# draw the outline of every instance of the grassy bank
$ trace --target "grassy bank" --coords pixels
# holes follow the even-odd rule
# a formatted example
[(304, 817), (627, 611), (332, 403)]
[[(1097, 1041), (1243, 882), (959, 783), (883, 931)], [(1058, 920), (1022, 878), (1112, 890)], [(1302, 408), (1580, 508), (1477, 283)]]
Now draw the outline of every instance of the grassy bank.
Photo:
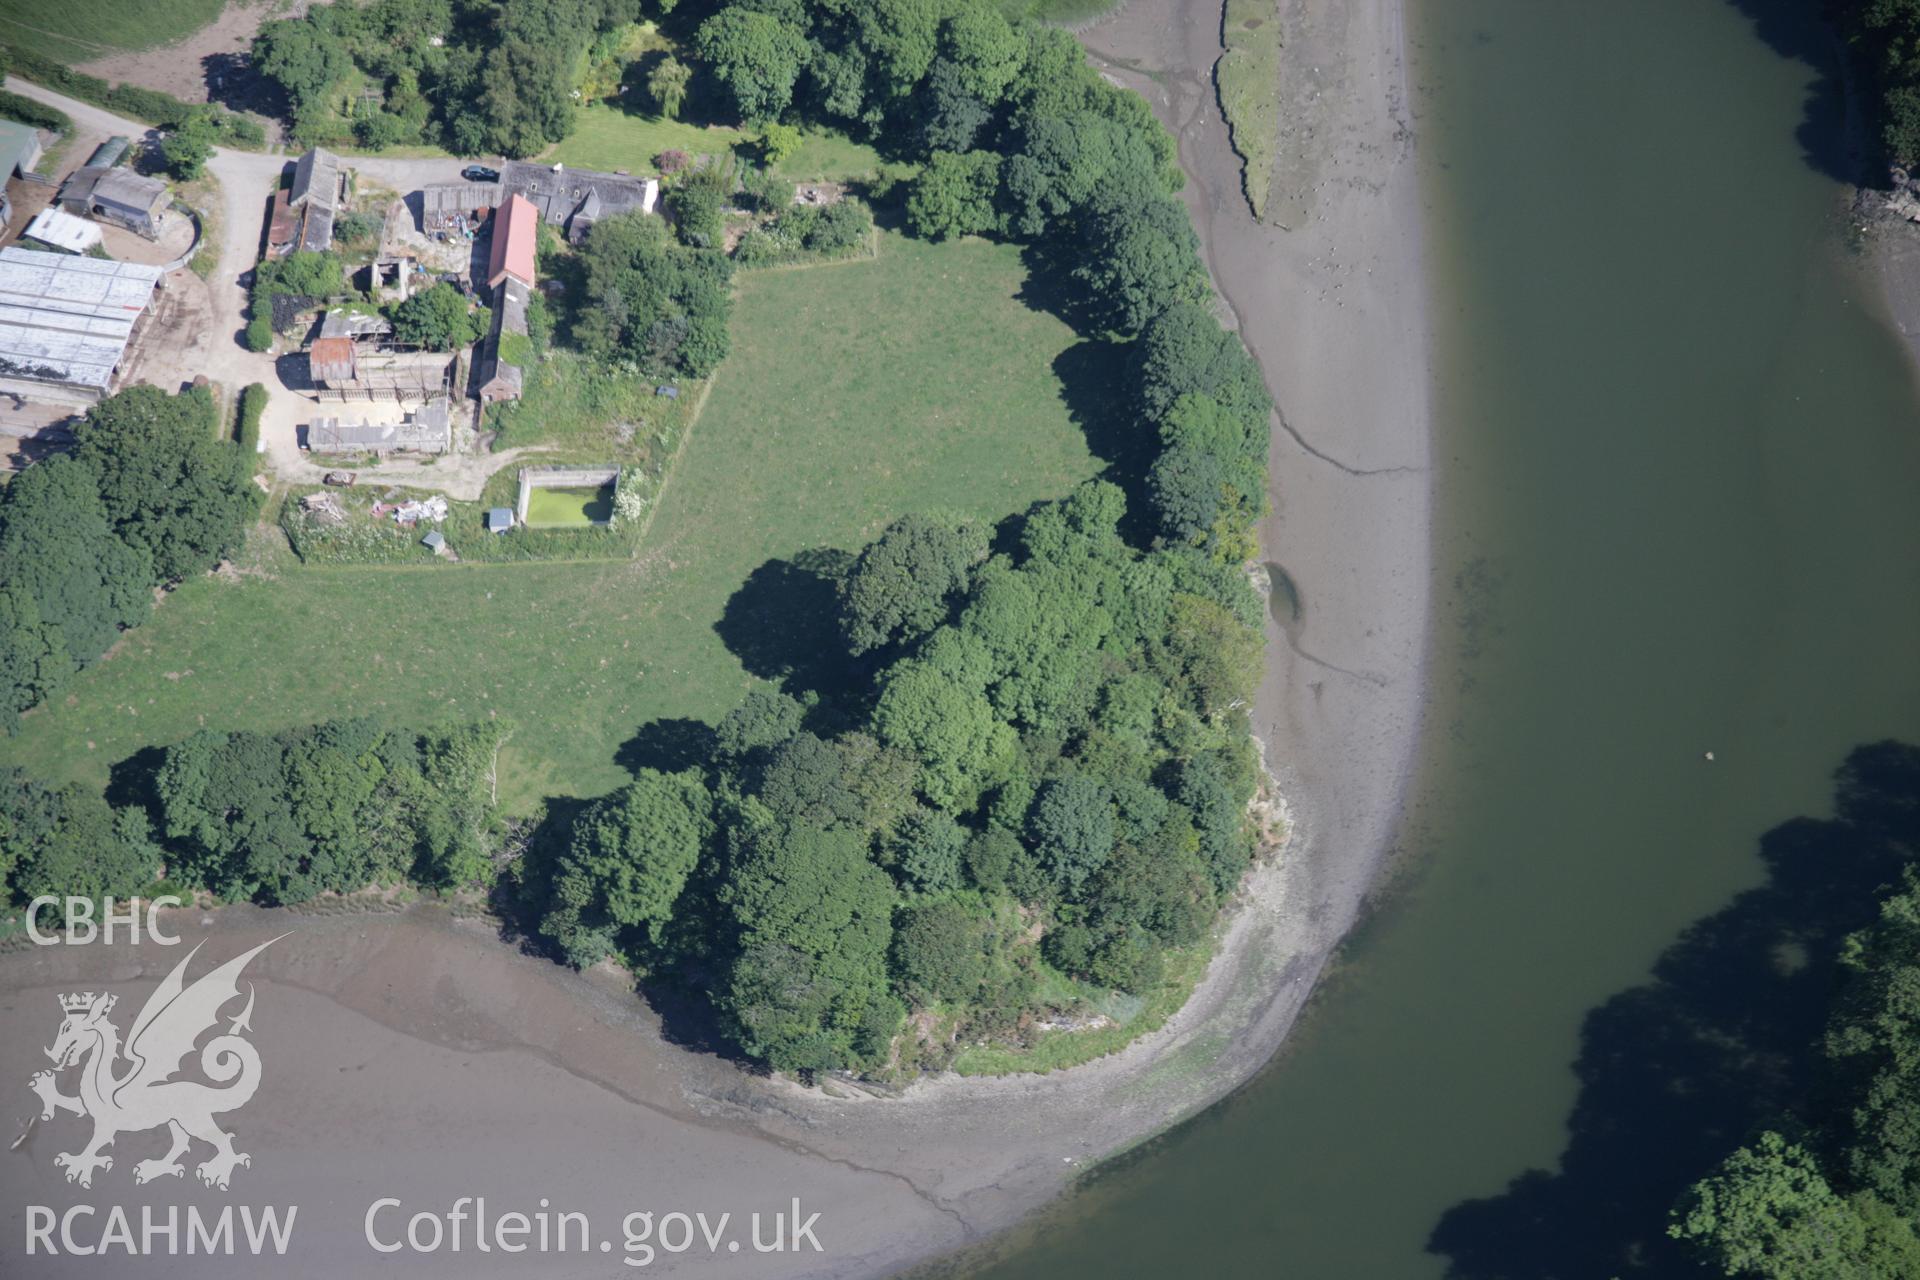
[(1082, 994), (1085, 1010), (1105, 1017), (1100, 1025), (1065, 1027), (1039, 1031), (1024, 1045), (977, 1045), (961, 1051), (951, 1066), (958, 1074), (987, 1076), (1049, 1072), (1073, 1067), (1117, 1051), (1163, 1025), (1186, 1001), (1206, 969), (1213, 952), (1212, 938), (1168, 952), (1162, 982), (1143, 998), (1129, 997), (1120, 992), (1089, 991)]
[[(666, 150), (680, 150), (692, 155), (723, 154), (758, 136), (734, 126), (694, 124), (599, 103), (579, 110), (570, 136), (544, 153), (541, 160), (606, 171), (625, 169), (636, 173), (651, 172), (655, 157)], [(881, 162), (873, 148), (834, 132), (806, 129), (800, 147), (777, 167), (780, 173), (795, 180), (834, 180), (871, 174)]]
[(1010, 17), (1025, 17), (1066, 26), (1078, 26), (1090, 23), (1117, 9), (1124, 0), (1002, 0), (1002, 9)]
[(1243, 192), (1255, 217), (1263, 219), (1273, 177), (1278, 139), (1280, 26), (1276, 0), (1226, 0), (1223, 21), (1223, 42), (1226, 48), (1216, 67), (1217, 90), (1234, 149), (1243, 162)]
[(211, 124), (215, 140), (222, 146), (259, 150), (265, 146), (265, 131), (255, 119), (215, 106), (188, 103), (167, 93), (126, 82), (114, 83), (85, 73), (34, 48), (0, 39), (11, 63), (10, 74), (39, 84), (56, 92), (148, 124), (170, 127), (190, 118), (203, 118)]
[(975, 242), (936, 246), (887, 234), (877, 259), (820, 269), (765, 271), (743, 276), (734, 319), (735, 351), (721, 370), (636, 558), (601, 561), (306, 567), (268, 536), (238, 573), (190, 581), (55, 704), (29, 714), (16, 737), (0, 742), (0, 764), (30, 763), (38, 775), (102, 782), (115, 761), (205, 727), (270, 729), (358, 713), (414, 724), (500, 713), (521, 726), (503, 755), (501, 800), (510, 811), (527, 812), (545, 795), (603, 793), (632, 776), (616, 762), (621, 746), (648, 720), (669, 717), (715, 718), (737, 703), (753, 678), (724, 638), (744, 607), (764, 600), (780, 563), (813, 546), (857, 547), (903, 512), (944, 508), (994, 519), (1061, 492), (1099, 468), (1072, 417), (1054, 362), (1076, 342), (1064, 323), (1018, 300), (1025, 280), (1016, 248)]

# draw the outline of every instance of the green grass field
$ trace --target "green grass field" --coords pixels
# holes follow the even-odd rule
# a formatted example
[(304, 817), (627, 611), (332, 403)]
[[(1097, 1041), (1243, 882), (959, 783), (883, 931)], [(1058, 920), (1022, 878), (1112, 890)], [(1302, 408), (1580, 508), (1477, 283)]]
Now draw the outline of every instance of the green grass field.
[(212, 22), (225, 7), (225, 0), (68, 0), (55, 4), (42, 0), (0, 0), (0, 42), (28, 48), (65, 62), (83, 62), (123, 51), (148, 48), (179, 39)]
[[(626, 169), (636, 173), (652, 172), (655, 155), (674, 148), (692, 155), (723, 153), (757, 136), (739, 128), (720, 125), (697, 125), (624, 110), (616, 106), (594, 105), (578, 110), (574, 130), (566, 139), (542, 155), (541, 160), (606, 171)], [(832, 180), (871, 174), (881, 161), (874, 149), (830, 131), (806, 130), (801, 147), (778, 167), (781, 173), (796, 180)]]
[(735, 315), (735, 352), (722, 368), (636, 559), (626, 561), (304, 567), (283, 550), (259, 555), (258, 572), (190, 581), (55, 704), (29, 714), (17, 736), (0, 742), (0, 760), (48, 776), (102, 781), (111, 765), (146, 746), (174, 741), (201, 727), (269, 729), (347, 714), (372, 714), (415, 725), (452, 717), (509, 716), (518, 727), (503, 756), (502, 803), (524, 813), (547, 794), (599, 794), (625, 777), (615, 753), (646, 722), (658, 717), (716, 718), (738, 702), (753, 679), (715, 631), (729, 601), (760, 565), (815, 547), (856, 548), (904, 511), (943, 509), (997, 518), (1064, 491), (1099, 468), (1067, 407), (1052, 362), (1076, 340), (1060, 321), (1017, 300), (1023, 276), (1016, 249), (972, 241), (936, 246), (887, 234), (877, 259), (744, 275)]
[(533, 528), (568, 527), (585, 527), (609, 521), (613, 515), (612, 485), (591, 488), (532, 488), (528, 498), (527, 525)]

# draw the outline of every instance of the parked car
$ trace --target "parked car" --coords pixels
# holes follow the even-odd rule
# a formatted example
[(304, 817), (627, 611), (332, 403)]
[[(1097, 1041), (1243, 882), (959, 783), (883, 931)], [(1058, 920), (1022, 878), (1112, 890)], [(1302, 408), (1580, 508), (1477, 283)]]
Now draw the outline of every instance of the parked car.
[(474, 182), (498, 182), (501, 176), (498, 170), (479, 165), (471, 165), (460, 171), (463, 179)]

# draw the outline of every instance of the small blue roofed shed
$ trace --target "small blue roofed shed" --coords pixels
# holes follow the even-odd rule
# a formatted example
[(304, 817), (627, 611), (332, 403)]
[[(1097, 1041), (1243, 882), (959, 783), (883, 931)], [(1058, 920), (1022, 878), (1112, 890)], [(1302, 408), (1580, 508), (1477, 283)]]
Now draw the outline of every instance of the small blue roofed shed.
[(440, 551), (445, 545), (444, 535), (437, 529), (428, 531), (421, 540), (421, 544), (436, 552)]
[(488, 532), (503, 533), (511, 529), (514, 523), (514, 513), (510, 507), (497, 507), (487, 510), (485, 524)]

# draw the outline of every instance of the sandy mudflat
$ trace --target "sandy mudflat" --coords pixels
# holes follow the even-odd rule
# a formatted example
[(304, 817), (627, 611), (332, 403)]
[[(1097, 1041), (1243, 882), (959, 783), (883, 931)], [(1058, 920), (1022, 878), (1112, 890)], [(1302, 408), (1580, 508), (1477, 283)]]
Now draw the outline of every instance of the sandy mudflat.
[[(260, 993), (253, 1025), (267, 1076), (257, 1099), (229, 1121), (254, 1159), (226, 1194), (170, 1179), (135, 1189), (130, 1166), (165, 1145), (155, 1134), (126, 1138), (91, 1192), (67, 1186), (52, 1161), (84, 1132), (71, 1115), (28, 1129), (39, 1105), (24, 1086), (60, 1021), (56, 993), (89, 986), (124, 991), (121, 1026), (180, 952), (146, 947), (46, 948), (0, 956), (0, 1124), (27, 1139), (0, 1162), (0, 1274), (217, 1277), (261, 1274), (249, 1259), (22, 1258), (26, 1205), (300, 1204), (293, 1245), (274, 1275), (339, 1277), (385, 1263), (402, 1275), (620, 1276), (620, 1218), (631, 1209), (732, 1212), (735, 1225), (801, 1197), (825, 1252), (660, 1254), (648, 1270), (702, 1275), (873, 1276), (984, 1237), (1059, 1193), (1081, 1169), (1211, 1102), (1251, 1075), (1279, 1046), (1390, 849), (1418, 731), (1428, 578), (1428, 379), (1418, 200), (1399, 0), (1286, 2), (1288, 122), (1271, 210), (1291, 231), (1250, 221), (1210, 84), (1219, 35), (1218, 0), (1139, 0), (1083, 38), (1116, 77), (1143, 91), (1179, 136), (1191, 204), (1217, 280), (1283, 408), (1275, 431), (1273, 508), (1262, 537), (1301, 607), (1280, 609), (1255, 720), (1298, 822), (1296, 839), (1278, 863), (1258, 871), (1195, 998), (1166, 1027), (1123, 1052), (1059, 1077), (922, 1081), (900, 1099), (774, 1083), (664, 1042), (657, 1019), (613, 981), (570, 974), (428, 909), (401, 916), (326, 918), (238, 909), (182, 923), (214, 963), (276, 933), (295, 931), (255, 961)], [(588, 1213), (608, 1253), (376, 1255), (362, 1239), (362, 1215), (382, 1195), (434, 1212), (479, 1194), (498, 1212), (533, 1212), (540, 1198)]]
[(1872, 259), (1890, 323), (1905, 344), (1916, 366), (1920, 371), (1920, 229), (1888, 219), (1873, 227)]

